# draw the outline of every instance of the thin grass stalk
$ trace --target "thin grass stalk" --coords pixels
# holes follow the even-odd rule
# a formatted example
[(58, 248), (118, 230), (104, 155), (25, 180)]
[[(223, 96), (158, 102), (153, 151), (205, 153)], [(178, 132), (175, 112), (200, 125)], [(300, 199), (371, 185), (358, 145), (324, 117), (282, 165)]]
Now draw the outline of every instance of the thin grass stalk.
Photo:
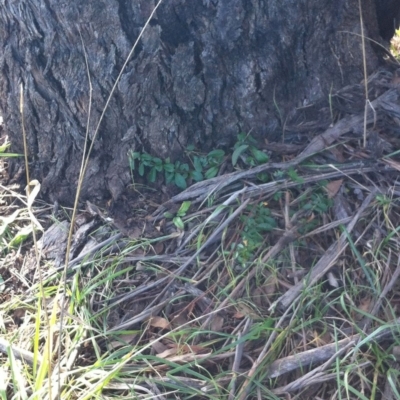
[(360, 24), (361, 31), (362, 51), (363, 64), (364, 82), (365, 96), (364, 119), (364, 126), (363, 133), (364, 131), (363, 140), (363, 147), (366, 148), (367, 132), (367, 126), (368, 108), (370, 104), (369, 100), (368, 91), (368, 85), (367, 66), (366, 59), (365, 42), (364, 27), (364, 23), (362, 13), (362, 9), (361, 0), (358, 1), (359, 4)]
[[(44, 362), (39, 365), (39, 372), (42, 371), (41, 375), (44, 379), (44, 369), (47, 368), (49, 378), (51, 375), (51, 360), (52, 338), (50, 321), (46, 312), (47, 306), (43, 283), (43, 278), (40, 263), (40, 255), (38, 249), (35, 224), (32, 218), (33, 213), (29, 212), (32, 226), (32, 232), (38, 273), (39, 279), (39, 288), (43, 302), (39, 302), (38, 307), (42, 307), (42, 303), (45, 311), (44, 314), (47, 330), (47, 339), (45, 345), (47, 356), (47, 358), (43, 357)], [(24, 105), (23, 86), (21, 82), (20, 89), (20, 105), (21, 123), (23, 139), (25, 168), (27, 184), (26, 189), (28, 198), (27, 201), (27, 207), (31, 206), (29, 198), (31, 194), (30, 183), (30, 178), (28, 156), (28, 150), (25, 126), (24, 123)], [(34, 359), (35, 357), (34, 368), (34, 372), (37, 365), (38, 353), (35, 352)], [(40, 320), (36, 325), (36, 329), (40, 330)], [(40, 351), (39, 350), (38, 342), (35, 342), (36, 351)], [(49, 385), (49, 391), (51, 395), (51, 385)], [(37, 331), (36, 337), (38, 340), (39, 333)]]

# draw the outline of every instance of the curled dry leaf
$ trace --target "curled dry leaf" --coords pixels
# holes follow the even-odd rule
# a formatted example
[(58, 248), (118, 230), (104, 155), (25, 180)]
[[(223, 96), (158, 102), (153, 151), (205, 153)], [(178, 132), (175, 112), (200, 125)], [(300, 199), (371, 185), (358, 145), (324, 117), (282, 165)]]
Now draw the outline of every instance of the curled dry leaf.
[(150, 326), (157, 328), (166, 329), (170, 327), (170, 325), (168, 321), (165, 318), (157, 316), (154, 316), (149, 319)]
[(329, 198), (333, 198), (338, 192), (343, 182), (343, 179), (339, 179), (341, 180), (337, 180), (329, 182), (326, 186), (326, 188), (328, 195)]
[(237, 306), (237, 311), (235, 314), (235, 318), (242, 318), (245, 316), (247, 316), (253, 319), (259, 319), (259, 316), (254, 309), (250, 307), (243, 303), (238, 303)]
[(176, 347), (174, 348), (168, 349), (164, 351), (161, 353), (157, 354), (157, 357), (162, 358), (164, 359), (169, 357), (172, 356), (176, 355), (178, 352), (178, 348)]
[(332, 272), (328, 272), (327, 277), (328, 277), (328, 281), (331, 287), (337, 288), (339, 287), (339, 283), (335, 276)]
[(151, 346), (154, 351), (156, 354), (160, 354), (167, 350), (168, 348), (167, 346), (160, 341), (158, 340), (154, 340), (156, 341), (152, 341)]
[(164, 244), (162, 242), (158, 242), (153, 246), (154, 252), (157, 255), (163, 254), (164, 252)]
[[(185, 355), (204, 354), (208, 353), (210, 350), (204, 347), (197, 345), (186, 345), (188, 344), (181, 345), (173, 344), (171, 348), (166, 350), (156, 355), (161, 358), (166, 358), (177, 355), (181, 356)], [(183, 358), (180, 360), (182, 361), (185, 359)]]
[(219, 332), (223, 330), (222, 329), (224, 325), (224, 318), (218, 315), (214, 315), (212, 318), (210, 325), (210, 330), (215, 332)]
[(359, 306), (359, 309), (367, 313), (372, 309), (373, 301), (373, 299), (369, 297), (366, 297), (362, 299)]
[(273, 275), (268, 272), (265, 272), (264, 275), (269, 274), (265, 282), (262, 286), (257, 287), (253, 292), (252, 297), (253, 302), (260, 308), (265, 307), (270, 305), (272, 298), (276, 291), (278, 283), (277, 277)]
[(120, 340), (115, 340), (109, 343), (108, 346), (109, 349), (114, 349), (114, 350), (125, 346), (130, 344), (134, 342), (138, 335), (136, 334), (128, 334), (119, 336), (119, 337)]

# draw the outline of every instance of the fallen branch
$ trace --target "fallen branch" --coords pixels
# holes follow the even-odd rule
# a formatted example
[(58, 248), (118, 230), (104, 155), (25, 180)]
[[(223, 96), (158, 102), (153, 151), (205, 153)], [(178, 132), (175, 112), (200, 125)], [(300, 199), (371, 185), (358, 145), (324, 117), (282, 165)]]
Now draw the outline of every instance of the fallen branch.
[[(305, 351), (301, 353), (276, 360), (269, 367), (266, 376), (268, 378), (275, 378), (299, 368), (304, 368), (314, 364), (319, 364), (327, 360), (337, 353), (341, 352), (341, 350), (347, 347), (351, 343), (356, 344), (361, 340), (364, 335), (367, 337), (373, 335), (374, 331), (369, 331), (368, 333), (364, 334), (356, 334), (348, 338), (317, 348)], [(400, 323), (400, 318), (395, 320), (388, 326), (380, 330), (372, 339), (377, 342), (385, 340), (392, 335), (392, 328)]]

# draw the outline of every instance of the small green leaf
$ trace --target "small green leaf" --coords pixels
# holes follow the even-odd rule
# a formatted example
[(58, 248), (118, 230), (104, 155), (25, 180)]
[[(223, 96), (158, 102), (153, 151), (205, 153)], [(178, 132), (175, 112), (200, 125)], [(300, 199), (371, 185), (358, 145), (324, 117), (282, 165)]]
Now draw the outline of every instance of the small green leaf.
[(163, 167), (166, 172), (174, 172), (175, 168), (173, 164), (171, 163), (165, 163)]
[(138, 172), (139, 170), (139, 175), (142, 176), (144, 175), (144, 164), (142, 163), (139, 164), (139, 168)]
[(269, 180), (269, 176), (268, 174), (264, 172), (265, 173), (260, 173), (256, 175), (257, 179), (263, 183), (267, 183)]
[(179, 173), (176, 173), (175, 176), (175, 180), (174, 178), (175, 184), (176, 186), (182, 189), (186, 189), (187, 186), (186, 181), (183, 175)]
[(137, 152), (130, 152), (130, 158), (132, 158), (134, 160), (139, 159), (141, 155), (141, 153)]
[(246, 135), (245, 133), (241, 133), (237, 135), (237, 141), (240, 142), (244, 142), (246, 139)]
[(246, 139), (247, 142), (253, 145), (257, 145), (257, 141), (253, 136), (249, 135), (248, 135)]
[(166, 184), (169, 184), (173, 182), (174, 178), (174, 172), (165, 172), (165, 178)]
[(191, 144), (186, 147), (187, 151), (191, 152), (194, 151), (195, 147), (193, 144)]
[(174, 219), (173, 217), (173, 222), (176, 227), (181, 230), (184, 230), (184, 224), (181, 218), (179, 217), (175, 217)]
[(219, 168), (215, 166), (213, 167), (212, 167), (206, 171), (205, 175), (206, 179), (210, 179), (216, 176), (218, 172)]
[(18, 246), (25, 241), (32, 232), (33, 231), (32, 226), (33, 225), (28, 225), (28, 226), (21, 228), (11, 241), (10, 240), (9, 247), (13, 247)]
[(193, 160), (193, 163), (195, 171), (200, 172), (201, 172), (203, 168), (201, 162), (200, 158), (196, 156), (195, 156)]
[(165, 212), (164, 215), (164, 217), (169, 219), (174, 217), (174, 215), (173, 214), (169, 212)]
[(256, 163), (255, 159), (251, 156), (247, 156), (249, 157), (246, 157), (245, 163), (248, 165), (252, 166), (256, 166)]
[(150, 171), (148, 175), (148, 178), (151, 183), (154, 183), (156, 179), (157, 171), (155, 167), (153, 167)]
[(10, 143), (5, 142), (4, 144), (0, 146), (0, 153), (4, 153), (10, 146)]
[(185, 164), (181, 164), (180, 169), (181, 172), (188, 172), (189, 170), (190, 169), (188, 164), (186, 162)]
[(244, 144), (235, 149), (235, 150), (232, 155), (232, 164), (234, 167), (237, 163), (238, 159), (243, 152), (248, 149), (249, 146), (245, 144)]
[(193, 171), (192, 170), (191, 177), (192, 179), (197, 182), (202, 181), (204, 179), (203, 174), (199, 171), (195, 171), (197, 170)]
[(254, 147), (251, 147), (251, 151), (254, 157), (257, 161), (257, 162), (261, 164), (264, 163), (268, 162), (269, 158), (265, 153), (259, 150)]
[(272, 221), (272, 223), (261, 223), (257, 225), (257, 227), (258, 229), (264, 231), (268, 231), (266, 232), (273, 230), (276, 226), (275, 221)]
[(220, 149), (217, 149), (212, 151), (206, 156), (209, 158), (216, 158), (218, 159), (224, 157), (225, 153), (224, 151)]
[(184, 201), (180, 207), (177, 213), (177, 216), (185, 216), (187, 211), (188, 211), (191, 205), (191, 201)]
[(205, 167), (209, 164), (209, 161), (207, 157), (206, 156), (202, 156), (201, 158), (200, 156), (200, 161), (202, 166)]
[(304, 181), (304, 179), (298, 175), (296, 171), (292, 168), (291, 168), (287, 170), (288, 177), (289, 176), (294, 182), (303, 183)]
[(184, 230), (185, 226), (181, 218), (182, 217), (175, 217), (172, 221), (176, 227), (182, 231)]
[(140, 157), (143, 162), (146, 161), (151, 161), (153, 157), (150, 154), (146, 153), (142, 153)]

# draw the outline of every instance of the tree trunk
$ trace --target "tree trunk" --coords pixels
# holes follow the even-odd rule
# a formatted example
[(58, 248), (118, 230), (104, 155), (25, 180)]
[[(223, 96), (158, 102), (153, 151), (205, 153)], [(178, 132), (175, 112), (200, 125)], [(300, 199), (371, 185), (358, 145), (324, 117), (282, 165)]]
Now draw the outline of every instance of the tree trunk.
[[(290, 121), (297, 121), (314, 105), (328, 103), (330, 95), (343, 86), (363, 80), (363, 57), (358, 0), (205, 0), (201, 1), (165, 0), (156, 12), (123, 73), (107, 109), (94, 145), (83, 189), (83, 198), (102, 199), (109, 197), (118, 198), (131, 179), (127, 154), (130, 149), (143, 150), (164, 157), (179, 158), (188, 143), (203, 150), (230, 145), (238, 133), (251, 131), (258, 139), (277, 140)], [(106, 0), (65, 2), (58, 0), (6, 0), (0, 10), (0, 42), (3, 50), (0, 56), (0, 110), (4, 118), (4, 128), (17, 152), (22, 150), (21, 116), (19, 110), (20, 83), (24, 87), (24, 110), (32, 177), (41, 181), (44, 193), (64, 204), (71, 203), (76, 186), (83, 149), (90, 99), (92, 103), (90, 118), (90, 135), (91, 139), (114, 83), (137, 37), (156, 4), (155, 0)], [(374, 40), (380, 41), (374, 0), (362, 0), (364, 34)], [(365, 51), (369, 73), (378, 66), (379, 59), (371, 43), (367, 39)], [(92, 99), (88, 77), (89, 71), (92, 88)], [(381, 6), (379, 15), (386, 15)]]

